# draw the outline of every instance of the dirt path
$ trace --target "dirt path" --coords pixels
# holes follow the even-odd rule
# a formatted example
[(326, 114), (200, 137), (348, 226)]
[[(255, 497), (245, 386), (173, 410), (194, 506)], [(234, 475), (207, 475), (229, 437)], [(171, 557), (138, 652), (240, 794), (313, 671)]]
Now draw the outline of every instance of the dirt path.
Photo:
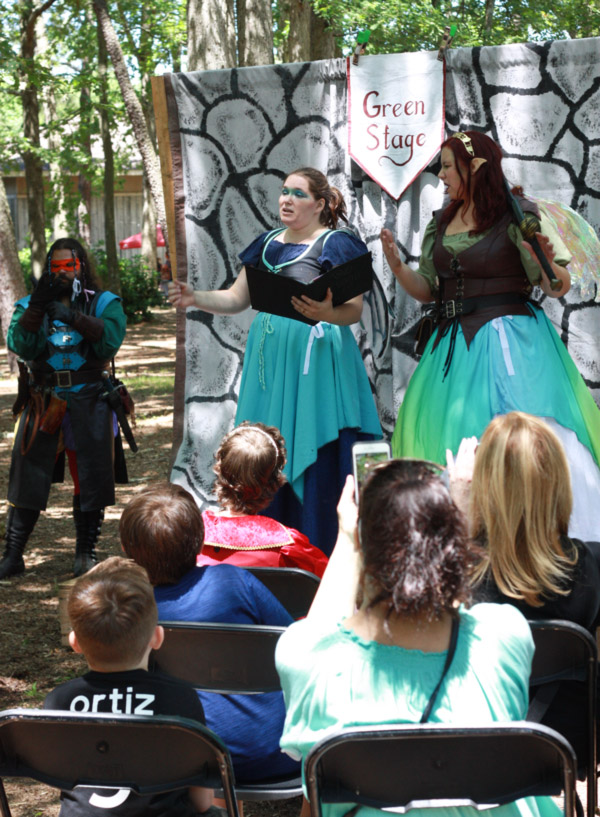
[[(86, 671), (83, 660), (61, 644), (58, 609), (59, 585), (70, 578), (74, 551), (74, 530), (71, 512), (72, 500), (72, 483), (68, 474), (64, 485), (53, 485), (47, 512), (42, 514), (28, 544), (25, 556), (27, 570), (22, 577), (0, 582), (0, 612), (2, 621), (0, 675), (0, 709), (25, 706), (39, 706), (47, 692), (62, 681)], [(130, 484), (117, 487), (117, 504), (107, 510), (99, 546), (100, 557), (119, 553), (118, 522), (123, 507), (133, 495), (148, 484), (168, 478), (171, 454), (173, 381), (175, 350), (175, 311), (170, 308), (153, 310), (153, 321), (131, 327), (117, 359), (118, 376), (128, 385), (136, 403), (137, 427), (134, 432), (140, 450), (134, 456), (125, 445)], [(4, 533), (7, 485), (13, 436), (11, 408), (16, 395), (16, 380), (9, 377), (5, 351), (2, 347), (0, 361), (0, 498), (0, 533)], [(57, 793), (45, 787), (23, 782), (8, 784), (10, 803), (14, 817), (50, 817), (59, 813)]]

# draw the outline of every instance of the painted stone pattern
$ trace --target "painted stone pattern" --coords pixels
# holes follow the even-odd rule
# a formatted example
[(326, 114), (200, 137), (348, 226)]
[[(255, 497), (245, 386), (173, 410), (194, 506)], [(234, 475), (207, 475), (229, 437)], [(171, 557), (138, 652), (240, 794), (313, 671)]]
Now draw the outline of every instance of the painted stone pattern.
[[(423, 230), (433, 211), (443, 204), (443, 190), (437, 179), (438, 159), (424, 172), (397, 203), (366, 176), (347, 154), (346, 60), (317, 62), (171, 75), (164, 79), (172, 102), (169, 126), (181, 151), (181, 177), (176, 182), (176, 199), (184, 204), (177, 237), (178, 253), (186, 252), (188, 281), (198, 290), (230, 286), (240, 269), (237, 254), (262, 231), (278, 226), (277, 205), (282, 182), (288, 173), (301, 165), (316, 165), (342, 191), (349, 208), (350, 222), (373, 254), (376, 284), (366, 296), (362, 324), (353, 327), (374, 390), (383, 427), (390, 434), (405, 388), (417, 361), (413, 349), (414, 330), (421, 313), (421, 307), (404, 294), (383, 262), (378, 236), (383, 225), (395, 232), (401, 252), (411, 266), (417, 263)], [(511, 183), (523, 185), (526, 194), (560, 201), (573, 207), (599, 231), (600, 223), (600, 64), (597, 60), (598, 39), (453, 50), (447, 54), (446, 119), (448, 131), (482, 129), (500, 143), (505, 154), (505, 171)], [(201, 507), (211, 502), (213, 452), (233, 423), (246, 336), (254, 311), (235, 316), (215, 316), (191, 309), (187, 311), (185, 347), (177, 350), (185, 357), (183, 438), (171, 477), (192, 492)], [(598, 302), (586, 300), (575, 286), (566, 298), (552, 301), (537, 293), (596, 398), (600, 401)]]

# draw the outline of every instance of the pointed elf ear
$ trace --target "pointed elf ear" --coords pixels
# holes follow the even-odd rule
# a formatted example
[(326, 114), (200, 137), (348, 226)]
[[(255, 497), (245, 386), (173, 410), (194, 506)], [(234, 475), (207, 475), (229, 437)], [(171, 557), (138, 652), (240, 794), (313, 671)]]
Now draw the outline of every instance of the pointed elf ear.
[(471, 175), (475, 174), (481, 166), (483, 164), (488, 160), (484, 159), (486, 158), (476, 157), (471, 160), (469, 167)]

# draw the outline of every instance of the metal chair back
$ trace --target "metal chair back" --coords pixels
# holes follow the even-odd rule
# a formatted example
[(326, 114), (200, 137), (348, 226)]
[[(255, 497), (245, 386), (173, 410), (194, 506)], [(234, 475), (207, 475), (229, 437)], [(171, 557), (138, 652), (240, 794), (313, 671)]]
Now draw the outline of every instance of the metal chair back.
[(575, 785), (575, 756), (567, 741), (559, 734), (545, 727), (527, 722), (514, 722), (478, 728), (436, 724), (360, 727), (341, 730), (317, 743), (306, 757), (305, 776), (313, 817), (322, 817), (322, 804), (340, 803), (391, 809), (403, 813), (413, 808), (472, 806), (479, 810), (511, 802), (526, 796), (565, 793), (565, 817), (573, 817)]
[(234, 775), (229, 751), (219, 737), (203, 725), (186, 718), (77, 713), (49, 710), (14, 709), (0, 712), (0, 812), (3, 817), (12, 817), (1, 777), (27, 777), (62, 790), (69, 790), (77, 786), (105, 787), (131, 790), (139, 795), (149, 795), (195, 786), (222, 789), (229, 817), (239, 817), (234, 790)]

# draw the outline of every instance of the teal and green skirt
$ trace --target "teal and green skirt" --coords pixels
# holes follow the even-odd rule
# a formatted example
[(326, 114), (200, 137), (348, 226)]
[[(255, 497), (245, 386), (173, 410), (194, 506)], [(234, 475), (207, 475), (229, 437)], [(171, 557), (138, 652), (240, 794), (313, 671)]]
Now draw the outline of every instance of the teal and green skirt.
[[(591, 506), (597, 506), (600, 493), (600, 412), (564, 344), (543, 311), (538, 309), (530, 316), (507, 316), (489, 321), (477, 332), (468, 349), (461, 328), (457, 331), (451, 364), (444, 378), (444, 366), (452, 339), (449, 331), (433, 349), (436, 333), (432, 336), (410, 381), (400, 410), (392, 440), (394, 457), (416, 457), (445, 464), (447, 448), (455, 454), (463, 437), (480, 437), (488, 424), (495, 416), (518, 410), (545, 418), (559, 434), (565, 446), (570, 465), (576, 504), (585, 504), (584, 496), (596, 497)], [(600, 513), (597, 521), (585, 526), (586, 538), (592, 533), (600, 539)], [(583, 528), (571, 533), (581, 537)], [(589, 504), (585, 515), (591, 516)]]

